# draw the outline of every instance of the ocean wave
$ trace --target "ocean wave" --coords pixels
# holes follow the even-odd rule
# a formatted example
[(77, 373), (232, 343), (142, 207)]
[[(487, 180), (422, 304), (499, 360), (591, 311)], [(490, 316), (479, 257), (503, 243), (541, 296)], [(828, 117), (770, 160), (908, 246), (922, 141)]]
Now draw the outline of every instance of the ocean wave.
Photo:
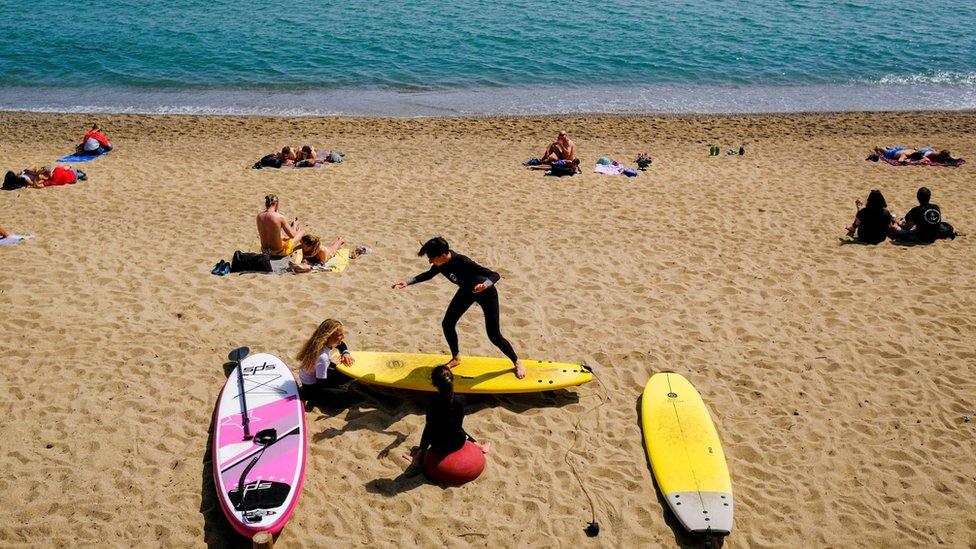
[(0, 88), (0, 110), (46, 112), (210, 115), (439, 117), (443, 116), (676, 113), (710, 114), (845, 111), (976, 110), (976, 87), (958, 84), (944, 84), (924, 81), (907, 83), (827, 84), (800, 86), (711, 86), (697, 85), (615, 86), (581, 86), (569, 88), (557, 86), (489, 87), (438, 90), (340, 89), (272, 90), (251, 89), (214, 89), (74, 88)]
[(929, 84), (955, 86), (976, 86), (976, 72), (964, 72), (940, 71), (935, 73), (922, 74), (900, 75), (888, 75), (876, 80), (870, 82), (885, 85), (925, 85)]

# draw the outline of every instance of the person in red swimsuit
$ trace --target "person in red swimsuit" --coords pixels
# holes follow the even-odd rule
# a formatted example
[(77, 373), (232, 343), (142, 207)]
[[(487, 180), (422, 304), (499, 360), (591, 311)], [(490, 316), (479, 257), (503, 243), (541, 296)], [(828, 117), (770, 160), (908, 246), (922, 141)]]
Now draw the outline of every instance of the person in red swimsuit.
[(80, 144), (76, 145), (76, 153), (86, 155), (93, 155), (102, 154), (112, 150), (112, 145), (96, 123), (92, 125), (91, 129), (84, 136)]

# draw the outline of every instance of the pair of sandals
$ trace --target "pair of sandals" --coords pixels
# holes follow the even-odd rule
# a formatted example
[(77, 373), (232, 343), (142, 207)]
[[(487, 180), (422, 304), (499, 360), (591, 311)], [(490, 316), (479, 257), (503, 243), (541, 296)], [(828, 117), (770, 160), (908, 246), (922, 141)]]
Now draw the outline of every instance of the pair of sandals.
[(224, 260), (220, 260), (214, 267), (211, 272), (211, 274), (219, 276), (223, 276), (229, 274), (231, 271), (231, 264)]

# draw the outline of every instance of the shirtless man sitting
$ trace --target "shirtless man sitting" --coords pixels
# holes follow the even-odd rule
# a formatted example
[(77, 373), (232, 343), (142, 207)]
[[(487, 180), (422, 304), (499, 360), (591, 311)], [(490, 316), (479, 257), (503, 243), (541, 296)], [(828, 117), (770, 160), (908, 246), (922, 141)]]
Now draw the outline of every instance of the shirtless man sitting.
[(541, 163), (547, 164), (559, 160), (571, 161), (575, 159), (575, 144), (568, 136), (565, 131), (559, 131), (556, 141), (549, 145), (543, 155), (540, 159)]
[(289, 223), (284, 215), (279, 213), (279, 200), (275, 194), (270, 194), (265, 197), (266, 210), (259, 214), (256, 220), (262, 251), (268, 253), (275, 259), (291, 255), (304, 234), (304, 230), (299, 227), (297, 218)]

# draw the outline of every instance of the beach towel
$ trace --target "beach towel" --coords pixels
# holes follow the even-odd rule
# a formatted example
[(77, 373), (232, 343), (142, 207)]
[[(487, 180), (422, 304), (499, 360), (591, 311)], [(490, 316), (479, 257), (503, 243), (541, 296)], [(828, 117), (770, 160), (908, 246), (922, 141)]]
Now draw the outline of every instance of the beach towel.
[(0, 238), (0, 246), (13, 245), (18, 244), (24, 241), (33, 239), (34, 237), (31, 235), (17, 235), (13, 234), (9, 236), (4, 238)]
[(313, 272), (317, 271), (342, 272), (348, 265), (350, 261), (350, 250), (347, 248), (340, 248), (333, 257), (321, 265), (313, 266)]
[(278, 167), (262, 165), (260, 160), (248, 168), (251, 169), (297, 169), (320, 168), (326, 164), (343, 162), (344, 154), (340, 151), (319, 151), (316, 156), (316, 160), (313, 166), (309, 166), (297, 167), (293, 165), (282, 165)]
[(597, 173), (608, 175), (619, 175), (623, 173), (626, 167), (619, 162), (615, 161), (610, 162), (605, 164), (599, 163), (596, 164), (593, 171)]
[(61, 163), (79, 163), (88, 162), (110, 153), (112, 151), (107, 151), (96, 154), (70, 154), (57, 159), (56, 162)]
[(953, 167), (958, 167), (965, 163), (965, 159), (956, 159), (949, 161), (942, 162), (926, 158), (918, 160), (908, 160), (903, 163), (896, 160), (887, 158), (882, 156), (878, 158), (891, 166), (930, 166)]

